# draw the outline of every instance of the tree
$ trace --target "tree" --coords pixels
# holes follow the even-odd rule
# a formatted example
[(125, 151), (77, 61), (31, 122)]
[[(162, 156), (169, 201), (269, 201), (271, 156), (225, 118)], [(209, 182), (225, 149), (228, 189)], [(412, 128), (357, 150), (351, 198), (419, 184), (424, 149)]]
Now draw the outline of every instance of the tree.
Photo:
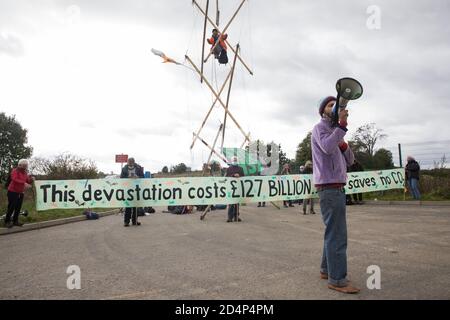
[(217, 161), (212, 161), (210, 164), (211, 171), (212, 173), (219, 172), (219, 174), (221, 170), (221, 166), (219, 162)]
[(286, 164), (291, 164), (291, 160), (287, 158), (287, 157), (286, 153), (282, 150), (281, 144), (279, 144), (279, 163), (280, 167), (284, 167), (282, 166)]
[(307, 160), (312, 160), (312, 156), (311, 139), (312, 132), (308, 132), (307, 136), (306, 136), (298, 146), (297, 148), (296, 155), (294, 163), (294, 166), (299, 168), (300, 166), (305, 164)]
[(446, 169), (447, 159), (445, 153), (439, 161), (433, 161), (434, 163), (434, 169), (439, 170), (441, 170)]
[(375, 123), (370, 123), (359, 127), (356, 131), (352, 138), (354, 145), (353, 145), (356, 149), (356, 151), (361, 151), (373, 157), (374, 155), (376, 142), (387, 137), (387, 135), (382, 133), (383, 129), (377, 129)]
[(169, 170), (167, 166), (164, 166), (162, 169), (162, 173), (166, 174), (169, 173)]
[(382, 148), (379, 148), (375, 153), (373, 159), (373, 165), (372, 169), (378, 170), (383, 169), (390, 169), (394, 168), (392, 152), (386, 149)]
[(356, 158), (365, 169), (373, 169), (377, 170), (382, 169), (389, 169), (394, 167), (393, 162), (392, 154), (389, 150), (383, 149), (376, 150), (376, 143), (388, 136), (383, 133), (383, 130), (376, 127), (375, 123), (370, 123), (359, 127), (353, 136), (351, 141), (348, 142), (350, 147), (354, 153)]
[(63, 153), (49, 159), (37, 157), (30, 160), (30, 172), (33, 174), (45, 179), (54, 180), (81, 179), (95, 179), (101, 177), (94, 162), (69, 153)]
[(27, 132), (15, 118), (15, 116), (7, 116), (3, 111), (0, 115), (0, 181), (5, 181), (6, 178), (11, 168), (17, 165), (18, 161), (23, 158), (29, 158), (32, 153), (32, 147), (26, 145), (28, 140)]
[(187, 166), (183, 163), (181, 163), (174, 166), (171, 168), (171, 172), (176, 174), (185, 173), (187, 170)]

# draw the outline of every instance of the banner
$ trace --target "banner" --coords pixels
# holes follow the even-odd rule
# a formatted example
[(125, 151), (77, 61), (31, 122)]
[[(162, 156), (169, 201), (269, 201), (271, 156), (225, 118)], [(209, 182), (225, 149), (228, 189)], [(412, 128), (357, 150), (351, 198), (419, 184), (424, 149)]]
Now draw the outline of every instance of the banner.
[[(318, 196), (312, 180), (312, 175), (283, 175), (281, 176), (252, 176), (239, 178), (219, 177), (198, 177), (147, 179), (106, 179), (84, 180), (61, 180), (35, 181), (37, 210), (45, 210), (63, 208), (108, 208), (189, 205), (228, 204), (290, 200), (310, 198), (317, 198)], [(391, 170), (349, 173), (346, 188), (346, 194), (369, 192), (393, 189), (404, 189), (404, 169)]]

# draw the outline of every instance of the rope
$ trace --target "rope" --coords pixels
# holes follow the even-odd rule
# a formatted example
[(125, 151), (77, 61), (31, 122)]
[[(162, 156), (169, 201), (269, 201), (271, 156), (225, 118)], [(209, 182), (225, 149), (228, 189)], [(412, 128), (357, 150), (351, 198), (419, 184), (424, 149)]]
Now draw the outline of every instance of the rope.
[(198, 21), (197, 17), (199, 14), (195, 8), (193, 4), (192, 5), (192, 16), (193, 22), (189, 39), (187, 45), (186, 54), (184, 55), (187, 55), (192, 42), (193, 34), (194, 36), (194, 31), (197, 25)]

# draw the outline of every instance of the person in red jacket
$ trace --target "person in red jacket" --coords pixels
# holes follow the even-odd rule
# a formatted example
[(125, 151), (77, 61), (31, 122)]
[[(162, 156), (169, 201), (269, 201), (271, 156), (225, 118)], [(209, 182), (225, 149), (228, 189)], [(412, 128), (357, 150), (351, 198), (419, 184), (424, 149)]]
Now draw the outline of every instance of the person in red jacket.
[[(7, 196), (8, 200), (8, 204), (7, 213), (5, 219), (5, 227), (10, 228), (13, 226), (22, 226), (23, 224), (19, 223), (19, 214), (22, 206), (24, 195), (24, 190), (31, 188), (31, 184), (34, 180), (34, 177), (28, 175), (28, 161), (25, 159), (21, 159), (18, 163), (17, 168), (13, 169), (11, 173), (11, 179), (8, 188)], [(10, 221), (12, 216), (12, 222)]]
[[(228, 64), (227, 47), (226, 42), (225, 42), (229, 35), (225, 34), (220, 34), (218, 30), (217, 29), (213, 29), (211, 38), (207, 39), (207, 42), (212, 46), (211, 50), (215, 57), (221, 64)], [(217, 46), (216, 42), (218, 42)]]

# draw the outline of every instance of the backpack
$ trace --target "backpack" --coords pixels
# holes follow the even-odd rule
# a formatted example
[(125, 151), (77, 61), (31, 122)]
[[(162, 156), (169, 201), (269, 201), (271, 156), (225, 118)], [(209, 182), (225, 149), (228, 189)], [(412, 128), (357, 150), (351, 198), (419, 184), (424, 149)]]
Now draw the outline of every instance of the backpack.
[(96, 213), (91, 211), (87, 211), (83, 213), (86, 215), (87, 220), (94, 220), (99, 219), (99, 215)]

